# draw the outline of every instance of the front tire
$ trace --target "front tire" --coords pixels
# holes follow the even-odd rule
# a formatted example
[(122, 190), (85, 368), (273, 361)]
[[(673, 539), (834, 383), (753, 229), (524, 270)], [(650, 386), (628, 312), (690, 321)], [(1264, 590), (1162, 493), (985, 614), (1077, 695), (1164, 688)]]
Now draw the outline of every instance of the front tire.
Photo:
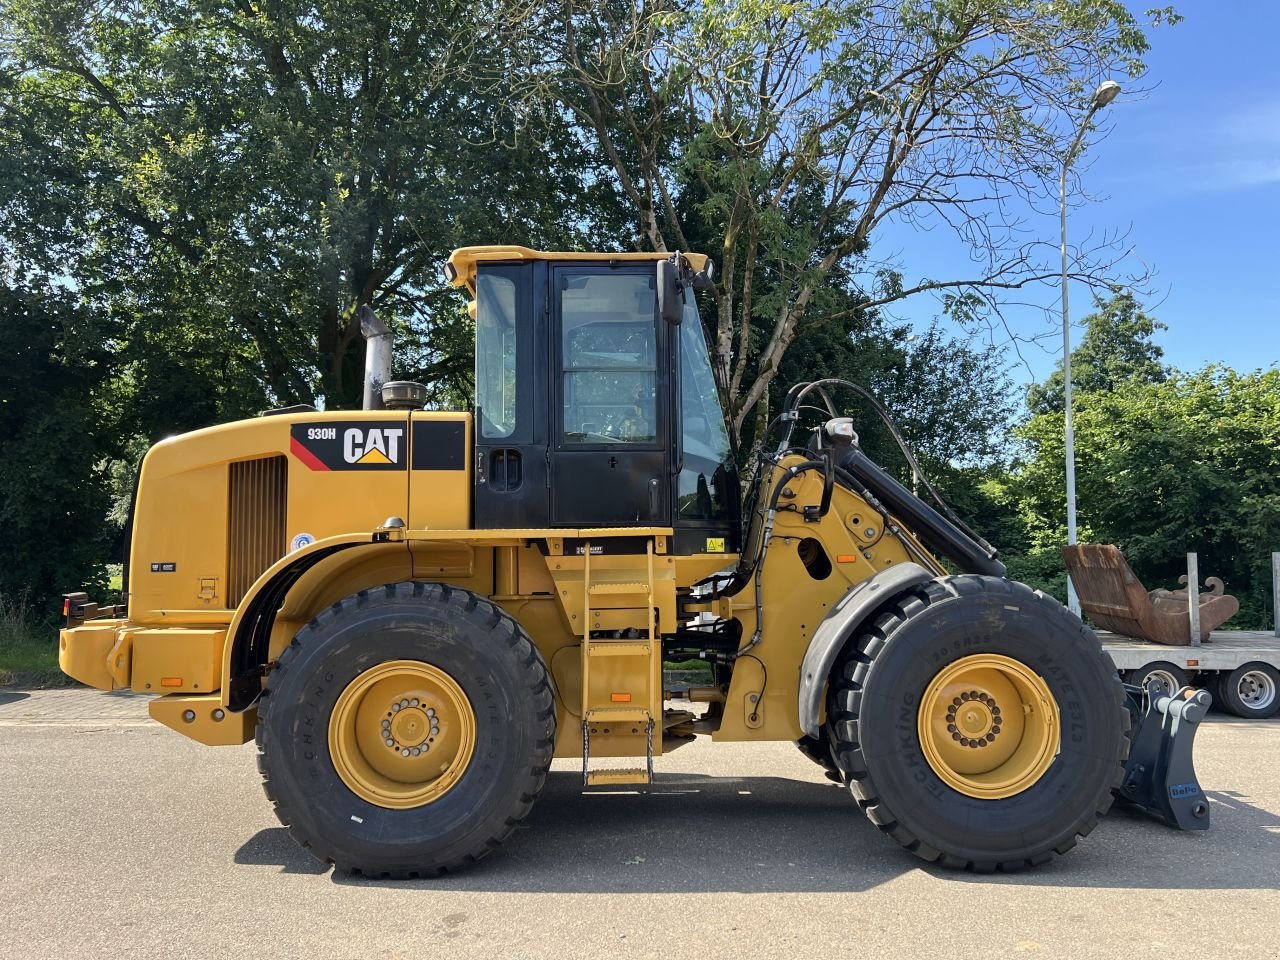
[(796, 741), (797, 748), (803, 755), (822, 768), (827, 779), (837, 783), (843, 783), (842, 778), (832, 756), (832, 751), (824, 726), (820, 729), (818, 738), (805, 735)]
[(268, 676), (260, 704), (257, 743), (265, 790), (280, 820), (303, 847), (343, 871), (386, 877), (432, 876), (480, 859), (502, 843), (528, 813), (544, 782), (556, 735), (554, 702), (545, 663), (523, 629), (500, 608), (470, 592), (438, 583), (396, 583), (360, 592), (333, 605), (300, 631)]
[(1044, 862), (1070, 849), (1108, 811), (1128, 753), (1128, 719), (1121, 682), (1094, 635), (1054, 600), (1019, 583), (984, 576), (960, 576), (931, 581), (896, 598), (846, 649), (829, 682), (828, 728), (834, 758), (860, 807), (872, 822), (920, 858), (946, 866), (984, 871), (1015, 869)]

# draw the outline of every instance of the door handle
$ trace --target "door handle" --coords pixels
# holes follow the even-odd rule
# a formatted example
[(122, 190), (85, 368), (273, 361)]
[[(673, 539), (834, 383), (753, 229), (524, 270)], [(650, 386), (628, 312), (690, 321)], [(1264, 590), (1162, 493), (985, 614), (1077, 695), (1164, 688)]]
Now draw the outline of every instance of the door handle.
[(648, 489), (649, 509), (649, 514), (651, 518), (656, 517), (659, 507), (659, 478), (654, 478), (649, 481)]

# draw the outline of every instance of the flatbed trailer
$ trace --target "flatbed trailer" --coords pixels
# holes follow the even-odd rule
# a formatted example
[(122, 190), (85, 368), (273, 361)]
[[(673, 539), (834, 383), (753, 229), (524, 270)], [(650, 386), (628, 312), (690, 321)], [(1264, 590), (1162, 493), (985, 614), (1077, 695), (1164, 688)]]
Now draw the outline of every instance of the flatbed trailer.
[(1189, 683), (1209, 690), (1218, 706), (1236, 715), (1252, 719), (1261, 719), (1275, 715), (1280, 708), (1280, 637), (1271, 631), (1221, 631), (1212, 631), (1208, 639), (1196, 645), (1168, 646), (1102, 631), (1098, 633), (1104, 648), (1125, 680), (1142, 686), (1149, 676), (1159, 676), (1176, 689)]

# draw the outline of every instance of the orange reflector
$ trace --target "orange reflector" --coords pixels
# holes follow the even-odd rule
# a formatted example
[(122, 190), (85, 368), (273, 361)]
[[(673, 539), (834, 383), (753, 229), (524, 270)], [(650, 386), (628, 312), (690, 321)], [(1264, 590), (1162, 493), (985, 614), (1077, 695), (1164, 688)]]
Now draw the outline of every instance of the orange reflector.
[(615, 692), (611, 694), (611, 701), (615, 703), (630, 703), (632, 698), (630, 693), (621, 693)]
[(70, 599), (64, 599), (63, 616), (69, 616), (70, 608)]
[(1193, 667), (1200, 665), (1198, 659), (1189, 659), (1186, 661), (1188, 666)]
[(856, 555), (837, 555), (837, 562), (842, 563), (850, 563), (856, 561)]
[(160, 682), (162, 687), (181, 687), (183, 684), (183, 679), (179, 677), (163, 677)]

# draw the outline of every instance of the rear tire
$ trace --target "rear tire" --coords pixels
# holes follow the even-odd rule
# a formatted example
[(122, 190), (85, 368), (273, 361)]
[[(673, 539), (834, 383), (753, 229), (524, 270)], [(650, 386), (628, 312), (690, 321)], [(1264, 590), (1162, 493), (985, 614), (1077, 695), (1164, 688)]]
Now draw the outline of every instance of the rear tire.
[[(862, 811), (883, 831), (920, 858), (949, 867), (979, 871), (1010, 870), (1041, 863), (1072, 848), (1109, 808), (1127, 756), (1129, 719), (1120, 680), (1093, 633), (1054, 600), (1019, 583), (983, 576), (957, 576), (934, 581), (908, 591), (883, 608), (868, 628), (847, 645), (829, 683), (828, 728), (834, 758)], [(1040, 766), (1029, 766), (1022, 786), (985, 798), (946, 783), (921, 743), (921, 720), (936, 680), (970, 658), (985, 657), (1024, 669), (1056, 703), (1060, 734), (1056, 753), (1040, 751)], [(1007, 718), (1016, 704), (1005, 701), (1006, 737), (1023, 736)], [(969, 717), (996, 702), (983, 693)]]
[[(397, 878), (434, 875), (479, 860), (501, 844), (528, 813), (543, 784), (551, 760), (555, 731), (554, 701), (545, 664), (524, 630), (500, 608), (472, 593), (441, 584), (413, 582), (362, 591), (333, 605), (300, 631), (268, 676), (260, 704), (257, 743), (265, 790), (280, 820), (304, 848), (343, 871)], [(417, 714), (418, 700), (401, 715), (383, 711), (388, 670), (398, 676), (437, 678), (441, 720)], [(406, 740), (403, 765), (387, 777), (379, 772), (401, 762), (398, 736)], [(396, 780), (405, 769), (422, 773), (422, 782)], [(372, 740), (358, 745), (351, 729), (364, 737), (373, 724)], [(379, 720), (388, 738), (384, 755)], [(394, 696), (385, 706), (402, 709)]]
[(1125, 682), (1139, 687), (1145, 691), (1147, 680), (1153, 676), (1161, 679), (1170, 685), (1170, 694), (1176, 694), (1179, 689), (1190, 684), (1187, 672), (1182, 668), (1168, 661), (1158, 660), (1147, 663), (1139, 668), (1127, 671), (1125, 675)]
[(1221, 675), (1218, 683), (1219, 705), (1229, 713), (1245, 719), (1265, 719), (1275, 715), (1280, 708), (1280, 672), (1269, 665), (1261, 662), (1249, 662), (1230, 672)]

